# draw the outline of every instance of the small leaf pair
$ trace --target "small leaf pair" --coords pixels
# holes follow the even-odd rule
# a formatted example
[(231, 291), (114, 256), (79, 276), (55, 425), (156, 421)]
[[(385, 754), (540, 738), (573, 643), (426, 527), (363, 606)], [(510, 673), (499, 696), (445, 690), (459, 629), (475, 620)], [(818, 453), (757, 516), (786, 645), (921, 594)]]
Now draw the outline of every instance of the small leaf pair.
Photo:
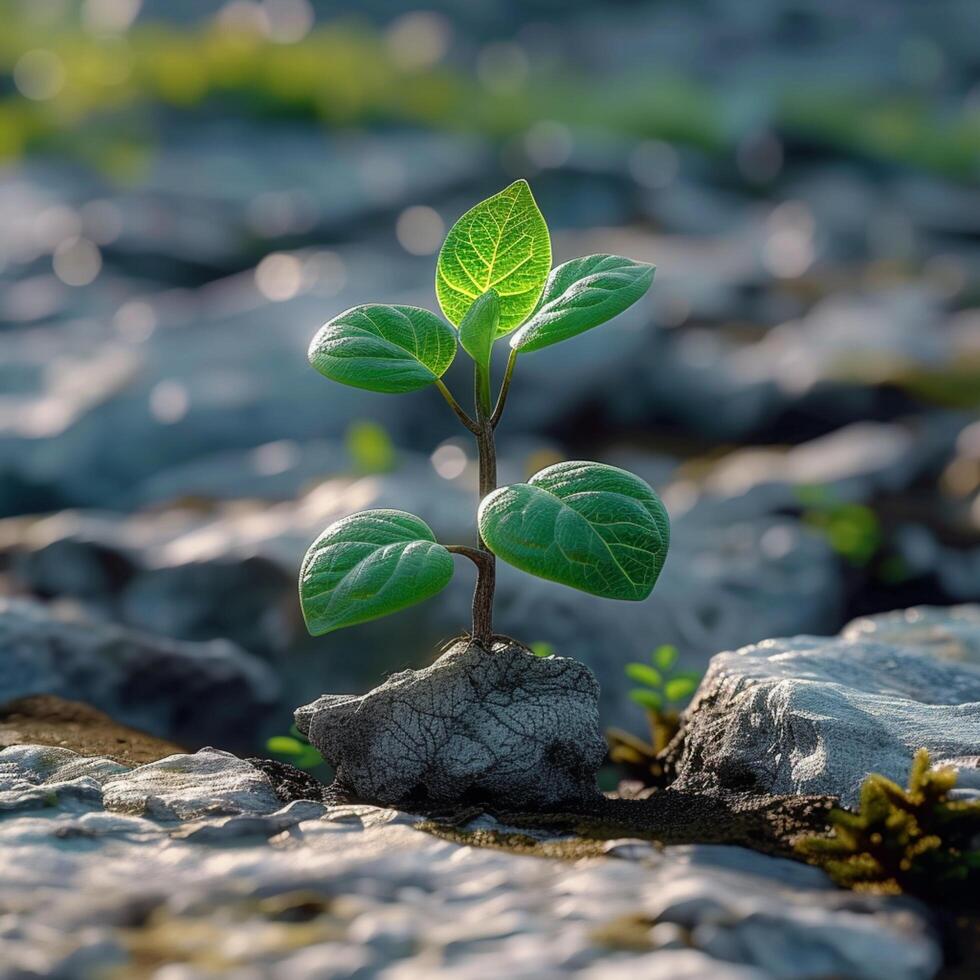
[[(597, 463), (564, 462), (541, 471), (525, 483), (500, 488), (485, 498), (479, 512), (480, 533), (490, 551), (523, 571), (599, 596), (637, 601), (649, 596), (663, 566), (669, 543), (669, 523), (663, 506), (647, 483), (621, 469)], [(353, 515), (329, 526), (308, 552), (300, 573), (300, 587), (307, 626), (315, 635), (376, 618), (426, 599), (445, 588), (453, 574), (453, 559), (423, 520), (396, 510), (372, 510)]]
[(678, 707), (686, 703), (696, 691), (702, 676), (695, 672), (673, 671), (679, 653), (673, 645), (665, 644), (658, 647), (651, 656), (651, 663), (636, 662), (627, 664), (624, 670), (628, 678), (644, 686), (630, 691), (630, 698), (639, 705), (659, 715), (671, 704)]

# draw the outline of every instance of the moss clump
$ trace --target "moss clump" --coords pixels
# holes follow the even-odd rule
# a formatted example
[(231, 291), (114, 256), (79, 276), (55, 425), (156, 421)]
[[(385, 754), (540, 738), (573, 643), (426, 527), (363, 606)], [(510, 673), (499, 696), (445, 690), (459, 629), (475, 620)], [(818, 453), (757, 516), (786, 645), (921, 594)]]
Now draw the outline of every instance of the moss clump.
[(831, 837), (807, 837), (798, 841), (796, 850), (812, 864), (822, 867), (838, 884), (856, 890), (892, 894), (906, 893), (946, 904), (980, 904), (980, 801), (962, 801), (949, 798), (958, 776), (953, 768), (932, 768), (926, 748), (918, 750), (912, 766), (907, 790), (879, 774), (871, 774), (863, 784), (857, 813), (834, 808), (830, 813)]

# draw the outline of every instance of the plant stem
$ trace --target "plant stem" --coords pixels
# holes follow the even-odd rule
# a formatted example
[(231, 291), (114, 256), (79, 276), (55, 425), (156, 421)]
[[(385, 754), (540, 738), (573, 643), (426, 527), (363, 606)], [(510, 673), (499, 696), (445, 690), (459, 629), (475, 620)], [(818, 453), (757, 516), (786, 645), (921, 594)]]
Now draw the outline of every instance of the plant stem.
[(474, 434), (478, 434), (479, 430), (478, 426), (463, 409), (456, 400), (445, 384), (440, 379), (436, 379), (436, 386), (454, 412), (465, 427)]
[[(478, 535), (479, 547), (485, 559), (479, 567), (473, 601), (473, 640), (489, 651), (492, 646), (492, 622), (495, 581), (496, 558), (486, 547), (482, 537)], [(496, 488), (496, 457), (493, 427), (488, 417), (483, 416), (476, 437), (479, 459), (479, 497), (481, 501)]]
[(497, 402), (490, 416), (490, 423), (492, 428), (496, 427), (502, 415), (505, 405), (517, 359), (518, 352), (512, 349), (509, 356), (504, 377), (498, 397)]

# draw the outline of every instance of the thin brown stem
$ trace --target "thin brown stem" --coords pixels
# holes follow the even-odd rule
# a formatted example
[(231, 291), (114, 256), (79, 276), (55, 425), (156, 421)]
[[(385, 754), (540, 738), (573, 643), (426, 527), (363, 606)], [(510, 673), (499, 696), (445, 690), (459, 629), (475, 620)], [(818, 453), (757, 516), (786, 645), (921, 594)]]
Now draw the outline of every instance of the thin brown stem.
[(436, 385), (442, 395), (464, 426), (472, 433), (478, 434), (479, 430), (478, 426), (459, 404), (441, 379), (436, 379)]
[(497, 401), (497, 402), (490, 416), (490, 424), (493, 429), (497, 426), (503, 413), (512, 378), (516, 364), (518, 353), (515, 349), (511, 349)]
[(476, 565), (478, 570), (483, 570), (488, 566), (489, 553), (480, 549), (462, 545), (446, 545), (445, 547), (450, 553), (463, 555), (469, 559)]

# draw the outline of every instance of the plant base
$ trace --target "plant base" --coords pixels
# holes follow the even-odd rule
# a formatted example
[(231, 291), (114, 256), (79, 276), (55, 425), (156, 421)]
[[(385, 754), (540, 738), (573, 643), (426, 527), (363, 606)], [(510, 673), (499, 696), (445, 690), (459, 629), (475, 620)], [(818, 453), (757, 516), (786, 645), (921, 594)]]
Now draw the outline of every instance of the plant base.
[(496, 636), (490, 652), (466, 638), (457, 641), (427, 669), (400, 672), (364, 696), (326, 695), (296, 711), (296, 724), (335, 769), (338, 788), (360, 799), (385, 805), (486, 803), (515, 808), (553, 808), (580, 803), (598, 796), (595, 778), (607, 750), (599, 725), (599, 685), (589, 669), (575, 660), (558, 657), (539, 658), (511, 639)]

